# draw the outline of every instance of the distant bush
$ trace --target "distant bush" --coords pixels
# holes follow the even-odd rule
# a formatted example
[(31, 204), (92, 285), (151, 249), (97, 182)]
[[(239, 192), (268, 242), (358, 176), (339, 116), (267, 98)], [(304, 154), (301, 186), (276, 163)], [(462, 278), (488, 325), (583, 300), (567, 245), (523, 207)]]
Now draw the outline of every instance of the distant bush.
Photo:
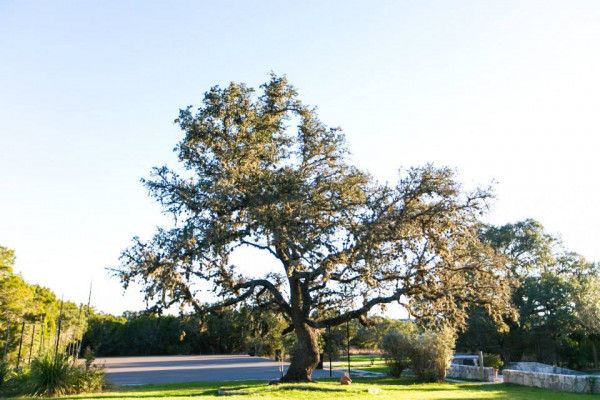
[(424, 332), (420, 334), (409, 332), (390, 332), (384, 336), (381, 346), (383, 348), (386, 360), (392, 376), (399, 377), (406, 368), (411, 367), (418, 380), (425, 382), (432, 382), (444, 380), (452, 359), (454, 343), (454, 334), (449, 330), (445, 330), (440, 332)]
[(412, 353), (414, 348), (415, 335), (407, 332), (388, 332), (383, 338), (381, 345), (387, 365), (389, 366), (390, 374), (395, 377), (400, 377), (403, 371), (410, 366)]
[(500, 355), (496, 354), (487, 354), (483, 356), (483, 363), (485, 367), (491, 367), (495, 369), (500, 369), (504, 364), (504, 363), (501, 359)]

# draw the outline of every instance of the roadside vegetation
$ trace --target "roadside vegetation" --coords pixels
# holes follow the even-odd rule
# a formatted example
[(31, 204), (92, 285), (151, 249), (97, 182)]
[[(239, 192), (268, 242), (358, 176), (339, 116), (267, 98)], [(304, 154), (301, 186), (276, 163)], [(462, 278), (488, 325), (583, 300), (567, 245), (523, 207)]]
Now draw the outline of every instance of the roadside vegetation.
[(104, 372), (101, 368), (92, 366), (93, 357), (88, 354), (89, 359), (82, 363), (76, 364), (74, 360), (62, 351), (57, 353), (49, 352), (43, 353), (34, 358), (30, 364), (20, 369), (14, 369), (8, 368), (3, 381), (0, 385), (0, 396), (23, 396), (46, 397), (61, 396), (73, 394), (97, 392), (105, 388)]

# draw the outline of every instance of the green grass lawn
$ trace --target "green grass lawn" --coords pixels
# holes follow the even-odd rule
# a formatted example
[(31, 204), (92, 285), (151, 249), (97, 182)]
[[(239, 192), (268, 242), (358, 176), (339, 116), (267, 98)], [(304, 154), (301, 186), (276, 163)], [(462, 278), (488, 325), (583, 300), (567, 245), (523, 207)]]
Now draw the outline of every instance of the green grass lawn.
[[(408, 378), (397, 379), (384, 378), (371, 380), (358, 379), (350, 386), (341, 386), (337, 380), (325, 380), (312, 384), (295, 384), (269, 385), (263, 382), (197, 383), (189, 383), (165, 385), (149, 385), (117, 389), (103, 393), (66, 397), (72, 399), (180, 399), (188, 398), (203, 399), (213, 398), (242, 399), (300, 399), (304, 400), (319, 399), (338, 399), (347, 398), (383, 400), (399, 399), (397, 400), (429, 400), (444, 399), (448, 400), (471, 399), (511, 399), (520, 400), (531, 399), (541, 400), (598, 399), (599, 395), (584, 395), (553, 392), (545, 390), (507, 384), (485, 385), (468, 383), (462, 384), (447, 383), (419, 384)], [(237, 392), (242, 394), (223, 396), (217, 394), (219, 388), (232, 392)], [(365, 391), (369, 388), (379, 388), (382, 392), (375, 394), (370, 394)]]
[[(385, 363), (384, 359), (377, 355), (374, 356), (374, 362), (375, 363), (371, 364), (371, 357), (368, 355), (351, 355), (350, 360), (350, 365), (351, 369), (355, 369), (367, 371), (372, 372), (378, 372), (387, 374), (389, 371), (389, 369)], [(334, 361), (332, 364), (334, 368), (347, 369), (347, 360), (344, 356), (340, 361)], [(326, 356), (325, 358), (324, 367), (325, 369), (329, 368), (329, 362)]]

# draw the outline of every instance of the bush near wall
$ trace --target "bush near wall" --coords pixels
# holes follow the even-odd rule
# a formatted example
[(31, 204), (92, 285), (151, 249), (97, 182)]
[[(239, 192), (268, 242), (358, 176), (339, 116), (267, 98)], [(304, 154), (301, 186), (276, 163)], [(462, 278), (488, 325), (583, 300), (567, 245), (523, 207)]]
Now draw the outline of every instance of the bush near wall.
[(453, 356), (454, 338), (454, 333), (447, 329), (439, 332), (434, 332), (428, 331), (418, 334), (410, 332), (390, 332), (384, 338), (382, 344), (387, 362), (390, 367), (390, 373), (395, 376), (399, 376), (406, 367), (410, 365), (418, 380), (424, 382), (431, 382), (442, 381), (445, 377)]
[(414, 341), (416, 336), (412, 333), (404, 332), (390, 332), (385, 335), (380, 346), (384, 353), (387, 366), (388, 365), (391, 375), (397, 378), (401, 376), (402, 372), (410, 366), (412, 353), (415, 346)]

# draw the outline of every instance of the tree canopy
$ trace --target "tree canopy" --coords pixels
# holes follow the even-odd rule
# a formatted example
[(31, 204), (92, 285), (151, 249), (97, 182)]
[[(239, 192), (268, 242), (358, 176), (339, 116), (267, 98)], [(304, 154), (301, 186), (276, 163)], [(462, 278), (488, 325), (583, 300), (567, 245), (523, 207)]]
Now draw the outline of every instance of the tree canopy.
[[(14, 251), (0, 245), (0, 339), (3, 343), (2, 355), (8, 362), (12, 362), (19, 357), (18, 349), (22, 347), (22, 355), (29, 351), (35, 356), (44, 349), (48, 349), (55, 338), (61, 302), (50, 289), (34, 284), (27, 283), (20, 275), (13, 272), (16, 257)], [(72, 302), (64, 301), (63, 310), (61, 318), (62, 323), (61, 340), (61, 349), (79, 339), (82, 333), (83, 327), (81, 319), (81, 307)], [(26, 337), (32, 337), (34, 332), (38, 332), (33, 338), (21, 343), (20, 332)]]
[(501, 354), (505, 361), (519, 361), (523, 358), (551, 364), (567, 365), (572, 368), (586, 368), (589, 364), (590, 347), (596, 365), (596, 348), (594, 330), (585, 323), (594, 321), (594, 302), (599, 298), (595, 295), (594, 282), (598, 272), (598, 265), (587, 261), (581, 256), (566, 249), (559, 238), (548, 233), (538, 221), (530, 219), (498, 226), (486, 226), (481, 228), (483, 240), (489, 243), (499, 253), (505, 256), (507, 267), (511, 269), (515, 278), (511, 299), (513, 306), (518, 312), (518, 320), (506, 320), (509, 329), (502, 329), (480, 310), (474, 309), (469, 319), (469, 330), (459, 335), (457, 346), (460, 351), (482, 350), (488, 352)]
[[(283, 314), (298, 337), (298, 349), (285, 379), (308, 380), (317, 362), (317, 330), (355, 319), (363, 319), (372, 308), (394, 302), (402, 303), (412, 315), (432, 323), (464, 324), (469, 304), (477, 303), (496, 317), (507, 311), (509, 271), (489, 245), (480, 241), (478, 217), (485, 211), (491, 195), (488, 189), (463, 191), (452, 170), (428, 165), (401, 171), (396, 184), (380, 183), (350, 163), (342, 130), (328, 127), (318, 119), (316, 111), (300, 102), (296, 91), (284, 77), (274, 76), (256, 92), (242, 84), (232, 83), (224, 88), (214, 87), (206, 93), (202, 104), (195, 112), (191, 106), (181, 110), (177, 122), (185, 135), (175, 149), (183, 168), (158, 167), (144, 184), (176, 222), (172, 229), (159, 229), (149, 242), (134, 238), (132, 245), (122, 253), (122, 265), (116, 270), (125, 287), (132, 281), (140, 282), (151, 307), (157, 311), (175, 304), (192, 306), (199, 313), (249, 300), (263, 307), (273, 307)], [(256, 280), (230, 262), (231, 253), (244, 245), (270, 254), (281, 266)], [(208, 283), (218, 297), (218, 303), (207, 303), (201, 289)]]
[(12, 267), (15, 262), (15, 256), (14, 251), (3, 246), (0, 246), (0, 277), (12, 274)]
[(600, 278), (596, 267), (595, 273), (580, 277), (574, 282), (575, 300), (575, 308), (577, 319), (584, 329), (585, 335), (590, 337), (591, 341), (594, 366), (596, 370), (599, 368), (596, 340), (600, 337)]

